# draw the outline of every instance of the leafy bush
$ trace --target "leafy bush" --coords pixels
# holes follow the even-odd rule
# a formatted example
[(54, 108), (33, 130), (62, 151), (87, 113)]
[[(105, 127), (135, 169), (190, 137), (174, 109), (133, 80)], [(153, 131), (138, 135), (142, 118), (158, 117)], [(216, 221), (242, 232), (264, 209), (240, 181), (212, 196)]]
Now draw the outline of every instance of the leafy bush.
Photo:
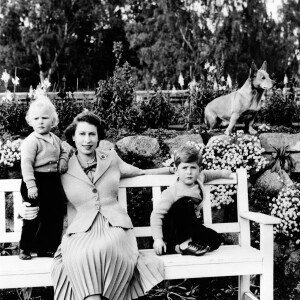
[(119, 66), (122, 55), (122, 43), (114, 43), (114, 47), (113, 51), (116, 58), (116, 64), (113, 76), (106, 80), (100, 80), (98, 83), (98, 87), (96, 90), (97, 106), (95, 106), (95, 112), (106, 121), (109, 128), (119, 128), (126, 127), (130, 121), (128, 117), (128, 112), (132, 105), (134, 98), (134, 91), (135, 83), (132, 74), (131, 66), (126, 62), (123, 66)]
[(291, 126), (294, 119), (296, 115), (297, 110), (297, 106), (293, 98), (294, 97), (287, 97), (283, 95), (282, 90), (278, 89), (273, 89), (269, 96), (266, 97), (265, 104), (262, 108), (261, 113), (261, 117), (263, 121), (272, 125), (278, 125)]
[(93, 104), (89, 102), (82, 103), (74, 101), (60, 100), (54, 100), (54, 104), (59, 118), (59, 122), (57, 126), (57, 127), (59, 131), (58, 135), (62, 135), (63, 132), (69, 124), (73, 121), (74, 117), (84, 110), (85, 108), (90, 110), (93, 111)]
[(174, 110), (173, 106), (170, 103), (169, 95), (163, 95), (163, 94), (161, 89), (157, 89), (154, 94), (150, 96), (148, 100), (142, 102), (140, 107), (142, 111), (142, 115), (143, 115), (146, 128), (167, 128), (170, 123)]
[(2, 131), (7, 131), (13, 134), (19, 134), (23, 132), (26, 132), (29, 128), (29, 126), (26, 121), (25, 118), (26, 113), (28, 109), (28, 104), (26, 103), (12, 102), (3, 102), (0, 106), (0, 117), (1, 121)]

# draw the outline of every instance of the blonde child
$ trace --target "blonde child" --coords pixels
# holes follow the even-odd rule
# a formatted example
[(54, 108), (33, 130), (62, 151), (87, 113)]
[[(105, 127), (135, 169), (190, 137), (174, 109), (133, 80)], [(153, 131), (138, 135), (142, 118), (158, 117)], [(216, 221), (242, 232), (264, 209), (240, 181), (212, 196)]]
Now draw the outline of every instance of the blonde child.
[(154, 241), (153, 246), (156, 254), (159, 255), (166, 253), (178, 253), (199, 256), (216, 249), (221, 245), (221, 237), (217, 232), (202, 225), (201, 214), (203, 195), (203, 184), (208, 181), (221, 177), (226, 178), (230, 177), (231, 172), (227, 170), (208, 170), (201, 171), (201, 166), (202, 158), (197, 149), (192, 145), (185, 144), (175, 151), (175, 172), (178, 177), (178, 181), (167, 189), (163, 191), (161, 200), (154, 209), (151, 215), (151, 228)]
[(56, 126), (58, 122), (58, 116), (54, 106), (48, 97), (41, 96), (31, 103), (26, 116), (26, 122), (35, 130), (21, 143), (21, 167), (22, 175), (21, 192), (24, 202), (28, 202), (32, 206), (38, 206), (39, 210), (37, 218), (30, 220), (23, 220), (23, 225), (20, 242), (20, 249), (19, 258), (25, 260), (31, 259), (31, 252), (36, 252), (38, 256), (52, 256), (60, 243), (63, 225), (64, 207), (64, 196), (60, 181), (60, 173), (67, 172), (68, 154), (62, 148), (60, 139), (50, 131), (52, 127)]

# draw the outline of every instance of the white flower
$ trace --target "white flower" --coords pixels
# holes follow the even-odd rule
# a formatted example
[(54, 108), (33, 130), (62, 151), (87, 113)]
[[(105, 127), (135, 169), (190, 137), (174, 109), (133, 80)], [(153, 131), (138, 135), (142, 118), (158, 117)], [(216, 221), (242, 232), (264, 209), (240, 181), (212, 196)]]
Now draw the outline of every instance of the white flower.
[(157, 83), (157, 81), (155, 77), (152, 77), (151, 82), (152, 85), (156, 85)]
[(230, 75), (228, 74), (227, 78), (226, 83), (229, 88), (232, 88), (232, 81)]
[(9, 81), (10, 77), (10, 76), (6, 71), (6, 69), (2, 74), (2, 75), (1, 79), (6, 83)]
[(211, 73), (216, 70), (216, 66), (212, 66), (214, 65), (210, 66), (209, 67), (209, 72), (211, 72)]
[(178, 79), (178, 82), (181, 87), (181, 89), (184, 85), (184, 79), (182, 74), (181, 71)]
[(8, 90), (7, 90), (4, 97), (1, 99), (4, 101), (12, 101), (13, 99), (13, 94)]
[(204, 69), (208, 69), (210, 66), (209, 62), (206, 62), (204, 66)]
[(19, 78), (17, 76), (14, 78), (12, 78), (12, 82), (14, 86), (20, 85), (19, 84)]

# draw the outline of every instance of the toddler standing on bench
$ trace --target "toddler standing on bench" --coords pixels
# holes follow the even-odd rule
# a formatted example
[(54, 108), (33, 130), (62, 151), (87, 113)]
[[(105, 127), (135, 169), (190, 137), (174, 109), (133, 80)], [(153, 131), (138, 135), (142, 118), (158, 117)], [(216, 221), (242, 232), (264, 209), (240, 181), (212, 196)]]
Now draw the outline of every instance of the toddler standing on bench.
[(36, 100), (31, 103), (25, 119), (34, 131), (21, 143), (21, 169), (22, 173), (21, 194), (24, 202), (28, 203), (32, 206), (39, 206), (38, 216), (32, 220), (23, 220), (23, 226), (19, 245), (20, 249), (19, 258), (23, 260), (31, 259), (31, 252), (36, 252), (38, 256), (50, 257), (53, 256), (61, 240), (63, 226), (64, 206), (64, 195), (60, 179), (60, 173), (67, 172), (68, 154), (62, 147), (60, 139), (50, 131), (52, 127), (56, 126), (58, 122), (58, 116), (55, 108), (51, 101), (48, 97), (40, 95)]
[(151, 229), (154, 242), (153, 247), (157, 255), (176, 253), (180, 253), (183, 255), (194, 255), (199, 256), (216, 249), (220, 246), (222, 240), (220, 235), (215, 231), (202, 225), (201, 211), (203, 204), (203, 187), (204, 183), (218, 178), (230, 178), (231, 171), (225, 170), (207, 170), (201, 171), (202, 156), (200, 154), (198, 149), (193, 145), (185, 144), (178, 149), (174, 154), (175, 172), (178, 177), (177, 181), (171, 186), (162, 192), (162, 199), (158, 202), (151, 215)]

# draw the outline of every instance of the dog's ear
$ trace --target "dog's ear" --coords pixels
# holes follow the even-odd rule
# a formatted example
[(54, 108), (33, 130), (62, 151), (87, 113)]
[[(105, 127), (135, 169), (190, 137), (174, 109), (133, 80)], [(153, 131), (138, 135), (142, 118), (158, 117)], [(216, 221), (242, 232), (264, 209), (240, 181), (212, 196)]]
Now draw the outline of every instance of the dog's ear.
[(258, 70), (255, 63), (254, 62), (253, 60), (251, 66), (250, 70), (249, 77), (252, 78), (254, 77)]
[(260, 69), (261, 70), (267, 71), (267, 63), (268, 62), (264, 61)]

